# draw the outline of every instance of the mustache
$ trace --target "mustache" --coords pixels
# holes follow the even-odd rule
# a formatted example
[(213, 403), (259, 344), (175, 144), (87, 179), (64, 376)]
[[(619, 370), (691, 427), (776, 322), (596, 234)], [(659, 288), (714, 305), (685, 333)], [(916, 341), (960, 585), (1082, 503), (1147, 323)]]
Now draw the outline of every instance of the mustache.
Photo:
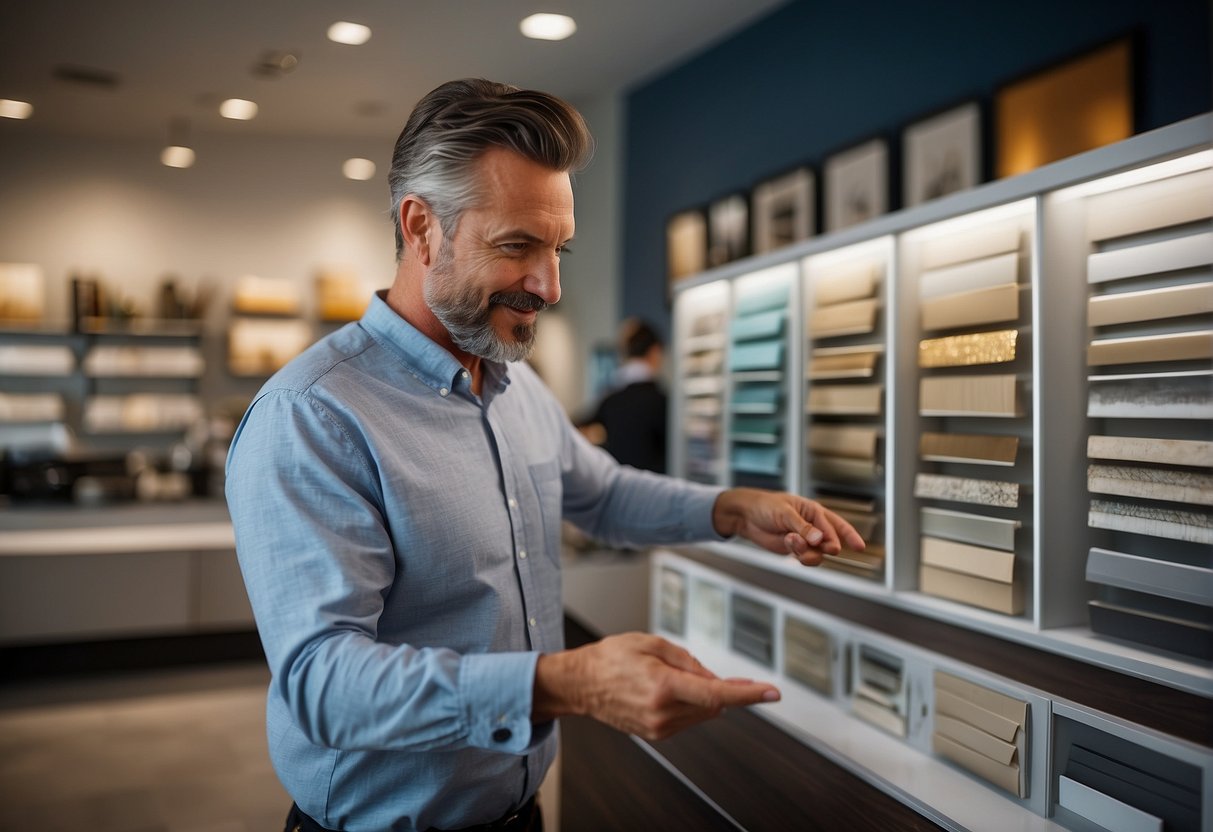
[(490, 306), (498, 304), (505, 305), (523, 311), (535, 311), (540, 312), (548, 308), (549, 304), (541, 298), (531, 293), (522, 291), (514, 292), (498, 292), (491, 295), (489, 299)]

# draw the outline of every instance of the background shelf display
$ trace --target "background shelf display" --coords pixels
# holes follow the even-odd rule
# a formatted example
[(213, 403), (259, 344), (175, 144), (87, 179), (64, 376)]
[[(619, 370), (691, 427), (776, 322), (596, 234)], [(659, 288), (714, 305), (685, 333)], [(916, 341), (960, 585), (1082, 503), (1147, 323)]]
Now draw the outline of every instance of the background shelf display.
[(724, 366), (727, 341), (725, 330), (730, 286), (724, 282), (683, 293), (675, 313), (676, 341), (675, 366), (681, 418), (675, 434), (683, 441), (670, 443), (681, 460), (680, 470), (687, 479), (708, 484), (724, 483), (722, 435), (724, 428)]

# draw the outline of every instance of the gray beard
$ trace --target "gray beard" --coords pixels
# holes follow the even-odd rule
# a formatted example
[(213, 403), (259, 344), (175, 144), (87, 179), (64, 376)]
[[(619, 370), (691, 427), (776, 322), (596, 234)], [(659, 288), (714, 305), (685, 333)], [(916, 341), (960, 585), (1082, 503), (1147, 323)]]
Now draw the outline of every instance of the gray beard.
[(469, 354), (491, 361), (503, 363), (522, 361), (530, 356), (535, 345), (536, 329), (535, 324), (519, 323), (512, 328), (512, 341), (498, 337), (490, 319), (494, 306), (501, 304), (521, 309), (542, 311), (548, 305), (541, 298), (526, 292), (498, 292), (490, 296), (487, 303), (483, 303), (479, 290), (474, 286), (459, 286), (453, 267), (453, 256), (444, 244), (440, 249), (437, 261), (423, 288), (424, 299), (431, 311), (447, 331), (456, 347)]

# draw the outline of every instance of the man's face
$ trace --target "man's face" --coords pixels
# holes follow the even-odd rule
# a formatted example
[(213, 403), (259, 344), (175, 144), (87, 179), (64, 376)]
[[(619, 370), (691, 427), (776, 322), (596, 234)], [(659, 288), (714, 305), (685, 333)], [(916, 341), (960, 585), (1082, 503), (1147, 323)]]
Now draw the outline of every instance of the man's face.
[(573, 199), (568, 173), (552, 171), (505, 149), (490, 149), (477, 162), (480, 184), (477, 205), (464, 211), (452, 237), (443, 239), (435, 262), (425, 278), (424, 294), (427, 305), (461, 351), (494, 361), (516, 361), (525, 359), (533, 348), (537, 313), (560, 299), (559, 258), (574, 232)]

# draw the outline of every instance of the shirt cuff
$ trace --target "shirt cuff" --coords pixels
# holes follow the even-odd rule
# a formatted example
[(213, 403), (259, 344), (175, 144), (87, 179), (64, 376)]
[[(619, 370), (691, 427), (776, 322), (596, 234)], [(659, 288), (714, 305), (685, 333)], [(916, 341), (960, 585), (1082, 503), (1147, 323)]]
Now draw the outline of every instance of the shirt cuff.
[(468, 744), (474, 747), (518, 755), (527, 754), (544, 741), (552, 731), (552, 723), (532, 727), (531, 718), (535, 672), (539, 652), (515, 653), (466, 654), (462, 657), (459, 685), (466, 723), (469, 727)]
[(689, 490), (686, 496), (687, 511), (682, 515), (687, 518), (686, 525), (686, 541), (723, 541), (729, 539), (720, 535), (714, 527), (712, 515), (716, 500), (726, 490), (721, 488), (688, 483)]

